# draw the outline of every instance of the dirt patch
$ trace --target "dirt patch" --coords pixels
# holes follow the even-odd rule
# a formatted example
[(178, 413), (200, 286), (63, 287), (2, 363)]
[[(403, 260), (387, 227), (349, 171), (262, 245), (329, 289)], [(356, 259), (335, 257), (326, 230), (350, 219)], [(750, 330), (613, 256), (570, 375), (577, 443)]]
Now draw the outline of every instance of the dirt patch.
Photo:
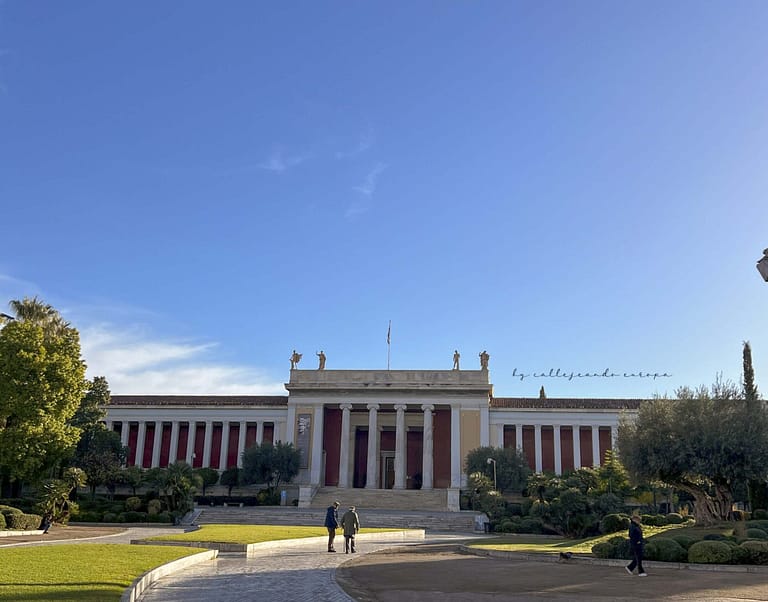
[(73, 526), (53, 525), (47, 534), (0, 537), (0, 547), (11, 544), (38, 542), (89, 538), (118, 534), (126, 531), (126, 529), (121, 527), (81, 526)]

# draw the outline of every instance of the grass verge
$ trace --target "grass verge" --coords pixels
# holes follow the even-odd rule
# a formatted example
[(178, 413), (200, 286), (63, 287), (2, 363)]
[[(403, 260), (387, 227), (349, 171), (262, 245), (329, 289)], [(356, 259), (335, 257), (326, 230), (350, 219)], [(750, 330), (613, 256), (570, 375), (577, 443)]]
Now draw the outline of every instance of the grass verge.
[(66, 601), (70, 600), (106, 602), (119, 599), (126, 588), (130, 586), (134, 579), (146, 571), (166, 563), (202, 551), (197, 548), (158, 546), (139, 546), (124, 544), (63, 544), (53, 545), (6, 548), (0, 549), (0, 564), (2, 571), (0, 582), (0, 601), (34, 600), (39, 601)]
[[(210, 524), (201, 526), (199, 530), (183, 533), (165, 535), (148, 538), (148, 541), (166, 541), (205, 542), (247, 544), (289, 539), (298, 539), (310, 537), (327, 536), (328, 532), (325, 527), (311, 526), (254, 525)], [(403, 529), (382, 529), (361, 529), (360, 533), (369, 533), (399, 531)]]

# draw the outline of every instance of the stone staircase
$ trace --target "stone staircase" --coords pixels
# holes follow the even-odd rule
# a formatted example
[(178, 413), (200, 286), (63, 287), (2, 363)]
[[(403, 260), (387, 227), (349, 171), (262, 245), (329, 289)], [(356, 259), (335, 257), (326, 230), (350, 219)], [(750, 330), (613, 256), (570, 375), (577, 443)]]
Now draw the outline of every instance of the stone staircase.
[(353, 505), (359, 508), (406, 511), (434, 511), (443, 512), (448, 511), (447, 490), (443, 489), (425, 490), (411, 490), (346, 488), (328, 487), (322, 487), (317, 491), (312, 500), (310, 507), (326, 509), (336, 500), (340, 501), (342, 510)]
[[(448, 531), (469, 533), (474, 531), (476, 512), (466, 511), (456, 512), (421, 510), (401, 510), (374, 508), (368, 508), (346, 500), (348, 496), (340, 496), (342, 501), (341, 514), (350, 505), (356, 505), (362, 527), (401, 528), (421, 528), (433, 531)], [(200, 506), (195, 509), (201, 511), (196, 521), (197, 524), (258, 524), (281, 525), (301, 525), (322, 526), (325, 518), (326, 508), (299, 508), (291, 506), (278, 507), (266, 506), (246, 507)]]

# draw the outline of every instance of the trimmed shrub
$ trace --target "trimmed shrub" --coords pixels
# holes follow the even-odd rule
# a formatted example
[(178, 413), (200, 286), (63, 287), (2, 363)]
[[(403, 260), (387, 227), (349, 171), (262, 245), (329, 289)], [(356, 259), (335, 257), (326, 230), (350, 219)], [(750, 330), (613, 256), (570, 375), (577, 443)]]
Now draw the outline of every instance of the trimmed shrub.
[(655, 524), (655, 519), (654, 515), (646, 514), (642, 514), (641, 517), (641, 522), (646, 525), (650, 525), (651, 526)]
[(4, 516), (1, 512), (0, 514), (0, 529), (4, 529), (6, 528), (6, 524), (5, 515)]
[(110, 523), (117, 522), (118, 518), (117, 514), (113, 512), (105, 512), (102, 517), (102, 521), (108, 523)]
[(752, 512), (752, 517), (753, 519), (764, 520), (768, 520), (768, 510), (762, 509), (757, 509)]
[(700, 540), (690, 536), (684, 535), (676, 535), (670, 538), (674, 540), (686, 550), (688, 550), (692, 544)]
[(78, 522), (101, 522), (101, 514), (97, 512), (91, 511), (85, 511), (87, 512), (82, 512), (76, 517), (75, 517)]
[(718, 533), (710, 533), (705, 535), (702, 539), (705, 541), (725, 541), (728, 539), (725, 535)]
[(125, 500), (124, 505), (126, 511), (128, 512), (133, 511), (137, 511), (142, 505), (141, 498), (133, 496), (135, 497), (130, 497)]
[(615, 550), (614, 546), (607, 542), (604, 542), (593, 545), (591, 549), (592, 554), (597, 558), (605, 559), (614, 558), (614, 554)]
[(746, 521), (745, 525), (747, 529), (753, 529), (751, 528), (761, 529), (768, 532), (768, 520), (750, 520)]
[(745, 535), (750, 539), (758, 539), (763, 540), (768, 539), (768, 532), (762, 529), (756, 528), (747, 528)]
[(746, 552), (749, 563), (752, 564), (763, 565), (768, 564), (768, 542), (764, 541), (747, 541), (738, 546)]
[(134, 511), (130, 511), (125, 513), (125, 522), (131, 523), (140, 522), (147, 522), (147, 513)]
[(147, 507), (147, 511), (149, 515), (156, 515), (161, 511), (162, 507), (162, 502), (158, 499), (153, 499), (148, 502)]
[(544, 528), (543, 524), (541, 520), (537, 518), (523, 518), (520, 522), (519, 529), (520, 527), (519, 533), (523, 533), (540, 534), (544, 533)]
[(655, 537), (649, 541), (645, 548), (645, 557), (651, 560), (656, 560), (666, 562), (686, 562), (688, 558), (688, 552), (679, 543), (672, 539), (668, 538)]
[(601, 533), (613, 533), (628, 529), (630, 521), (629, 517), (625, 514), (608, 514), (601, 519), (599, 527)]
[(678, 513), (667, 513), (666, 518), (667, 524), (682, 524), (684, 521), (683, 516)]
[(512, 520), (507, 518), (503, 520), (496, 526), (495, 531), (506, 533), (511, 533), (513, 528), (513, 524), (514, 524)]
[(173, 523), (173, 517), (170, 512), (164, 511), (166, 512), (161, 512), (156, 515), (149, 517), (153, 522), (166, 523)]
[(12, 513), (6, 516), (7, 528), (11, 530), (25, 531), (30, 530), (37, 530), (41, 524), (42, 518), (40, 515), (34, 514), (25, 514), (20, 512), (18, 513)]
[(729, 544), (723, 541), (708, 540), (706, 541), (700, 541), (692, 544), (688, 551), (688, 561), (692, 563), (711, 564), (726, 564), (730, 562), (732, 556), (731, 547)]
[(741, 545), (736, 545), (731, 547), (731, 557), (730, 564), (747, 564), (751, 563), (750, 556), (748, 549), (741, 547)]

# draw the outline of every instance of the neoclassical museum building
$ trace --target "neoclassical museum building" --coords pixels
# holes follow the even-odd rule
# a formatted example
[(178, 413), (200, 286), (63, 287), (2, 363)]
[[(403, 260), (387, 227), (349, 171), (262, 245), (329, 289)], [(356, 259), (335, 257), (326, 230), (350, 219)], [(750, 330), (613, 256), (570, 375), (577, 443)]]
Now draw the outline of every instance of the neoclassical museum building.
[(327, 370), (291, 369), (286, 396), (113, 396), (106, 415), (107, 426), (121, 435), (122, 443), (130, 449), (127, 464), (160, 468), (181, 459), (195, 467), (210, 467), (220, 470), (241, 465), (242, 451), (258, 442), (292, 442), (301, 452), (301, 470), (295, 481), (309, 496), (320, 487), (387, 489), (449, 489), (449, 500), (458, 500), (458, 490), (467, 483), (463, 465), (468, 452), (480, 446), (521, 447), (532, 469), (560, 474), (584, 466), (597, 466), (612, 447), (621, 415), (635, 416), (641, 402), (637, 399), (566, 399), (494, 397), (487, 364), (480, 370)]

